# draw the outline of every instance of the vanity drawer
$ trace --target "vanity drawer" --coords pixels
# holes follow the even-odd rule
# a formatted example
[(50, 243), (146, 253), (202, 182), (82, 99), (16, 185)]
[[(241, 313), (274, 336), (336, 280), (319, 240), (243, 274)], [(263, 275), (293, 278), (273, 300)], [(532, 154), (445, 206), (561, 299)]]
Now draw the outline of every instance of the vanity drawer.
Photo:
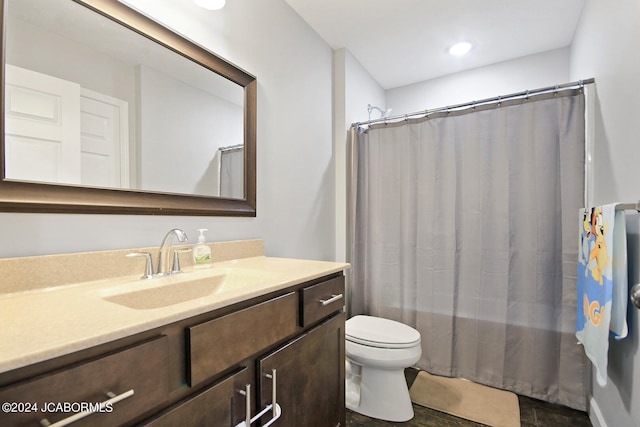
[(340, 276), (305, 288), (301, 289), (301, 326), (306, 327), (342, 309), (345, 304), (345, 291), (344, 276)]
[(298, 304), (297, 293), (291, 292), (282, 296), (221, 317), (195, 326), (187, 328), (187, 348), (188, 352), (187, 363), (188, 376), (190, 385), (195, 385), (213, 376), (285, 338), (297, 332)]
[(102, 409), (75, 422), (73, 426), (109, 426), (120, 425), (160, 403), (169, 395), (168, 372), (168, 339), (164, 335), (118, 352), (45, 374), (41, 376), (0, 389), (0, 402), (14, 402), (23, 406), (16, 406), (16, 412), (0, 412), (0, 425), (6, 426), (41, 425), (40, 421), (46, 418), (51, 424), (75, 415), (87, 409), (97, 409), (98, 404), (118, 396), (123, 399), (116, 402), (112, 401)]

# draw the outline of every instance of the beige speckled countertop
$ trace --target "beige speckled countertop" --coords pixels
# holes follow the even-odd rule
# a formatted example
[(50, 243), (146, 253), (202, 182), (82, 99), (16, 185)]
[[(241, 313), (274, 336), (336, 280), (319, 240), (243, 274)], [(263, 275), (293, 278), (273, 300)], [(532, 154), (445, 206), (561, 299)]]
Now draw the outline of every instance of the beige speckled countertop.
[[(94, 346), (161, 326), (329, 274), (345, 270), (350, 265), (342, 263), (256, 256), (216, 262), (204, 269), (185, 268), (185, 273), (177, 276), (147, 280), (139, 279), (139, 274), (52, 287), (0, 294), (0, 373)], [(124, 293), (162, 286), (173, 286), (177, 283), (209, 279), (220, 275), (225, 275), (218, 289), (208, 295), (156, 308), (135, 309), (105, 299)]]

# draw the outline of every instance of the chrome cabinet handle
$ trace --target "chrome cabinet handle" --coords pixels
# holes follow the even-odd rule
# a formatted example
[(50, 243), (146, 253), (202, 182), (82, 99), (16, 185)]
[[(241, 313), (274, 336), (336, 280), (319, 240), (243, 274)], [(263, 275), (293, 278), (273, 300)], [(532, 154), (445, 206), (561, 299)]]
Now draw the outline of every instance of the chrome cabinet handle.
[(236, 427), (249, 427), (269, 411), (272, 411), (272, 418), (265, 423), (261, 424), (262, 427), (267, 427), (274, 423), (282, 415), (282, 410), (280, 406), (276, 401), (276, 382), (277, 384), (276, 375), (276, 369), (273, 369), (271, 374), (265, 374), (265, 377), (272, 379), (272, 403), (268, 405), (252, 418), (250, 415), (250, 385), (246, 384), (246, 391), (241, 389), (240, 393), (246, 396), (247, 400), (246, 413), (246, 419), (235, 426)]
[(245, 396), (245, 421), (237, 425), (236, 427), (246, 426), (246, 427), (250, 426), (251, 422), (251, 402), (250, 391), (251, 385), (246, 383), (245, 390), (240, 390), (239, 393)]
[(343, 294), (338, 294), (336, 295), (332, 295), (331, 298), (330, 298), (326, 300), (320, 300), (319, 302), (324, 306), (328, 305), (343, 298)]
[(272, 404), (273, 416), (277, 415), (276, 414), (276, 410), (275, 410), (277, 403), (276, 393), (277, 376), (276, 377), (277, 372), (276, 369), (272, 369), (272, 373), (270, 374), (265, 374), (265, 377), (272, 379)]
[(277, 399), (276, 395), (277, 387), (277, 373), (276, 369), (272, 369), (272, 374), (265, 374), (266, 377), (272, 379), (272, 403), (266, 406), (264, 410), (258, 415), (262, 415), (270, 410), (272, 411), (272, 418), (267, 422), (262, 424), (262, 427), (267, 427), (274, 423), (277, 419), (281, 416), (282, 410), (279, 404), (277, 404)]
[(68, 417), (52, 424), (45, 418), (40, 421), (41, 426), (46, 427), (63, 427), (71, 424), (97, 412), (102, 410), (109, 405), (117, 403), (134, 395), (134, 390), (132, 389), (119, 395), (116, 395), (110, 392), (106, 395), (111, 398), (98, 404), (97, 404), (91, 408)]

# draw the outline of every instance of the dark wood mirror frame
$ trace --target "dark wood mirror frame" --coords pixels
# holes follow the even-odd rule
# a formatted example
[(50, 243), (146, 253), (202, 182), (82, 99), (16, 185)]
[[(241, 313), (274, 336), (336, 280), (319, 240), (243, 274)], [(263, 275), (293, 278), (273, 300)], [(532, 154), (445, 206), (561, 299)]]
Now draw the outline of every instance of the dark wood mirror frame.
[[(13, 212), (162, 215), (203, 216), (256, 216), (256, 132), (257, 82), (255, 77), (203, 48), (187, 40), (145, 16), (115, 0), (72, 0), (117, 22), (173, 51), (230, 80), (244, 88), (244, 142), (245, 148), (244, 171), (244, 199), (236, 199), (114, 189), (96, 188), (6, 180), (4, 155), (5, 111), (4, 100), (0, 105), (0, 126), (2, 130), (0, 148), (1, 179), (0, 184), (0, 211)], [(5, 48), (2, 42), (2, 66), (0, 70), (0, 90), (2, 101), (5, 96), (5, 79), (4, 66)], [(0, 0), (0, 33), (5, 33), (5, 2)]]

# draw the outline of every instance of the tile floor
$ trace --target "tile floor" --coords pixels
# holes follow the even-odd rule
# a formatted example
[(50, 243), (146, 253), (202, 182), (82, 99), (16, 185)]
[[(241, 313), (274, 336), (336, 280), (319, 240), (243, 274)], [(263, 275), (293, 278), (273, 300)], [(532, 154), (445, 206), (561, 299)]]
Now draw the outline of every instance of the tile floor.
[[(520, 405), (521, 427), (588, 427), (592, 426), (586, 413), (561, 406), (522, 396), (518, 396)], [(414, 404), (415, 417), (406, 423), (397, 423), (382, 421), (366, 417), (347, 409), (346, 427), (378, 427), (401, 426), (430, 427), (486, 427), (482, 424), (453, 416)], [(413, 369), (408, 369), (406, 373), (408, 383), (411, 384), (418, 372)]]

